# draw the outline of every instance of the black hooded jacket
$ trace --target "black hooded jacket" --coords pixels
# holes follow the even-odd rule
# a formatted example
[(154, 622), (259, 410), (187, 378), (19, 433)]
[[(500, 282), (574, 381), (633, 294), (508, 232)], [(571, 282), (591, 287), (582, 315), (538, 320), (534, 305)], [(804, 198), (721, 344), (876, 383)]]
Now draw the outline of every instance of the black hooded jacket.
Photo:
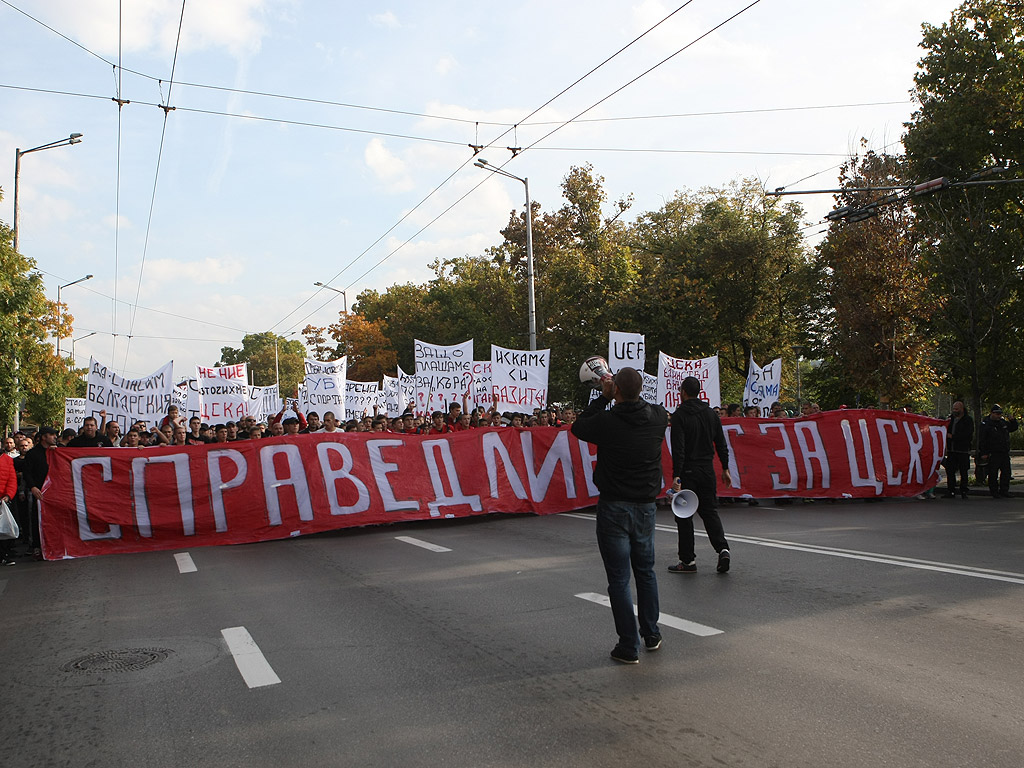
[(664, 488), (664, 478), (661, 463), (663, 443), (668, 422), (668, 413), (661, 405), (653, 405), (641, 400), (620, 402), (609, 410), (605, 410), (609, 400), (599, 395), (577, 418), (571, 428), (571, 433), (580, 439), (598, 446), (597, 460), (594, 470), (594, 480), (603, 500), (642, 503), (652, 503)]
[(676, 477), (680, 477), (686, 464), (698, 464), (711, 465), (716, 451), (724, 468), (728, 468), (729, 454), (720, 419), (707, 403), (695, 397), (682, 402), (671, 415), (671, 444), (673, 460), (673, 472)]

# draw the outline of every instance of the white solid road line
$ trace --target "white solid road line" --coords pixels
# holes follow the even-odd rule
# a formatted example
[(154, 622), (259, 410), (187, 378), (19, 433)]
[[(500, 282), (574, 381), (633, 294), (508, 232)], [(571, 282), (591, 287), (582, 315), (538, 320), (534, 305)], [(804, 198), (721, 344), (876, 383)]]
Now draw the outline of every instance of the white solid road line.
[[(722, 630), (663, 613), (658, 618), (659, 625), (668, 626), (698, 636), (704, 637), (722, 634)], [(610, 608), (610, 599), (605, 595), (594, 593), (579, 593), (576, 597)], [(635, 603), (633, 607), (634, 615), (639, 611)]]
[(176, 553), (174, 555), (180, 574), (197, 572), (197, 568), (194, 563), (189, 553)]
[(222, 629), (222, 634), (233, 657), (237, 667), (247, 685), (251, 689), (280, 683), (281, 681), (272, 668), (247, 630), (243, 627)]
[[(807, 544), (731, 534), (726, 533), (729, 540), (760, 546), (863, 561), (931, 571), (1024, 585), (1024, 573), (1000, 571), (955, 564), (949, 564), (899, 556)], [(596, 516), (576, 513), (561, 513), (563, 517), (571, 517), (593, 521)], [(670, 526), (658, 525), (657, 530), (675, 533), (676, 529)], [(697, 529), (696, 534), (706, 537), (706, 533)]]
[(448, 552), (452, 551), (451, 549), (415, 538), (406, 536), (396, 536), (395, 538), (400, 541), (435, 552)]

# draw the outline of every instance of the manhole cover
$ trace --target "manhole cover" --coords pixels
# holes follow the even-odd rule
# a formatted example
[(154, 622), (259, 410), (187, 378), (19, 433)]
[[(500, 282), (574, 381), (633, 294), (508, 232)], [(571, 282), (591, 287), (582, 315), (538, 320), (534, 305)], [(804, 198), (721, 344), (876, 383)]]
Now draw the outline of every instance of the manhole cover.
[(117, 672), (134, 672), (142, 670), (166, 660), (175, 653), (171, 650), (159, 648), (134, 648), (130, 649), (118, 649), (98, 652), (79, 657), (61, 665), (61, 671), (78, 674), (91, 674)]

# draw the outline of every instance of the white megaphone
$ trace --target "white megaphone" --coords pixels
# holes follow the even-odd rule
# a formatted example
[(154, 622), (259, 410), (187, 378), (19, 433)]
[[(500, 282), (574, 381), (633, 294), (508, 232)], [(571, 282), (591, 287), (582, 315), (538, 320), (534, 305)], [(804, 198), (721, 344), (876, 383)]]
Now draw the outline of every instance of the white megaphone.
[(608, 362), (603, 358), (599, 356), (591, 356), (584, 361), (580, 369), (579, 375), (581, 383), (588, 384), (595, 389), (601, 389), (601, 383), (603, 379), (612, 376)]
[(677, 518), (684, 519), (692, 517), (697, 510), (699, 503), (697, 495), (695, 492), (689, 489), (683, 489), (677, 492), (667, 491), (671, 501), (671, 508), (673, 513)]

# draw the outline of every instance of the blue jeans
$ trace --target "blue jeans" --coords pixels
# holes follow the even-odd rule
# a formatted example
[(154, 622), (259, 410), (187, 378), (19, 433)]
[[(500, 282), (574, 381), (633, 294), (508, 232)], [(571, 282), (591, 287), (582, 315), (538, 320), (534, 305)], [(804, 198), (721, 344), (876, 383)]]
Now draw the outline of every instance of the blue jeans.
[[(654, 568), (654, 535), (656, 516), (655, 503), (637, 503), (599, 500), (597, 507), (597, 538), (608, 580), (608, 592), (619, 643), (625, 649), (639, 652), (640, 636), (649, 637), (661, 634), (658, 627), (659, 609), (658, 589)], [(634, 614), (630, 582), (630, 570), (636, 579), (638, 628)]]

